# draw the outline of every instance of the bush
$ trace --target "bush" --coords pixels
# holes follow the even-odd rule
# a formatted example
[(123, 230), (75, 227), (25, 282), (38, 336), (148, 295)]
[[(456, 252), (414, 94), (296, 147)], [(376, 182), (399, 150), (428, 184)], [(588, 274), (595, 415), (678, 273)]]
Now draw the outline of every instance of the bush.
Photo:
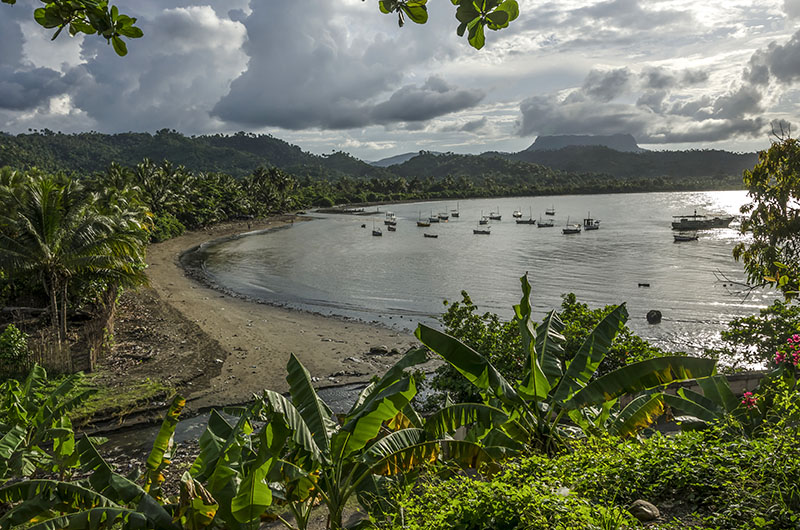
[(19, 375), (24, 373), (30, 364), (30, 351), (27, 344), (27, 335), (11, 323), (6, 328), (0, 335), (0, 375), (6, 377)]
[(179, 236), (185, 232), (186, 228), (175, 216), (170, 213), (165, 213), (155, 218), (151, 235), (151, 242), (160, 242)]

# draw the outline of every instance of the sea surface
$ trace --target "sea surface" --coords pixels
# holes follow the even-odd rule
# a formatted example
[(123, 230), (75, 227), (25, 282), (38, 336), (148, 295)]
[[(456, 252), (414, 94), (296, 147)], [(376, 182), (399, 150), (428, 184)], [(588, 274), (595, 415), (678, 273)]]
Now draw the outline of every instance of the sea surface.
[[(745, 191), (723, 191), (559, 196), (415, 203), (384, 206), (375, 215), (314, 215), (314, 221), (295, 223), (287, 228), (204, 246), (188, 257), (220, 288), (268, 303), (413, 330), (419, 322), (431, 324), (445, 309), (443, 300), (457, 301), (465, 289), (482, 312), (491, 311), (509, 320), (521, 296), (520, 277), (527, 272), (533, 288), (532, 304), (537, 317), (560, 305), (563, 293), (573, 292), (592, 307), (626, 302), (630, 315), (629, 326), (641, 336), (670, 351), (698, 352), (713, 345), (731, 318), (754, 314), (777, 297), (772, 291), (745, 292), (739, 284), (745, 278), (742, 266), (731, 258), (732, 248), (743, 239), (736, 226), (699, 232), (699, 241), (674, 243), (671, 217), (694, 212), (736, 214), (747, 199)], [(581, 222), (587, 216), (600, 220), (600, 230), (564, 236), (560, 229), (567, 223)], [(416, 227), (417, 219), (458, 208), (461, 217), (426, 228)], [(511, 214), (516, 209), (536, 219), (555, 219), (553, 229), (516, 224)], [(491, 236), (472, 234), (480, 217), (499, 210), (503, 220), (491, 222)], [(385, 211), (392, 210), (398, 219), (396, 232), (389, 232), (383, 224)], [(663, 313), (662, 324), (648, 325), (645, 314), (653, 308)], [(382, 237), (372, 237), (373, 225), (382, 229)], [(545, 216), (546, 208), (555, 208), (555, 217)], [(438, 239), (422, 237), (425, 232), (438, 234)]]

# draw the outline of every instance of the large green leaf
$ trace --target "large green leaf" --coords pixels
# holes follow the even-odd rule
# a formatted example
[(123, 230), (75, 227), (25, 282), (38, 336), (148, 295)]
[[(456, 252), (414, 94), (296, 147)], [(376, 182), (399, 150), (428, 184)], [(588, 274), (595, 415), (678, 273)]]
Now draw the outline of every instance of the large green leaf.
[(629, 403), (619, 414), (609, 429), (609, 432), (621, 436), (627, 436), (633, 434), (655, 422), (665, 411), (665, 406), (663, 394), (658, 393), (651, 395), (643, 395), (636, 398)]
[(573, 395), (566, 405), (571, 408), (578, 408), (591, 404), (598, 404), (627, 393), (633, 393), (664, 386), (675, 382), (708, 377), (714, 374), (716, 361), (711, 359), (677, 356), (669, 356), (650, 359), (631, 364), (620, 368), (595, 380)]
[(315, 441), (312, 433), (300, 413), (291, 402), (279, 393), (269, 390), (265, 390), (263, 394), (263, 402), (268, 408), (267, 419), (274, 421), (275, 416), (279, 416), (288, 428), (290, 432), (291, 439), (309, 454), (315, 461), (323, 463), (328, 461), (327, 456), (321, 452)]
[(201, 482), (207, 479), (213, 472), (217, 462), (227, 441), (234, 433), (234, 427), (227, 422), (216, 410), (212, 410), (209, 417), (206, 428), (199, 440), (200, 452), (190, 470), (191, 475)]
[(528, 399), (539, 400), (545, 400), (551, 388), (550, 383), (539, 365), (538, 357), (535, 346), (537, 341), (536, 328), (531, 318), (532, 309), (530, 303), (531, 287), (526, 274), (520, 280), (522, 287), (523, 294), (520, 304), (514, 306), (517, 321), (520, 332), (525, 363), (524, 373), (521, 384), (517, 387), (517, 391)]
[(329, 453), (330, 443), (330, 436), (335, 429), (335, 425), (331, 418), (330, 408), (320, 399), (313, 386), (309, 372), (292, 353), (287, 365), (287, 381), (290, 387), (290, 392), (294, 406), (299, 412), (308, 428), (311, 432), (318, 448), (325, 453)]
[(714, 409), (709, 409), (697, 402), (678, 395), (678, 396), (667, 394), (664, 398), (665, 402), (672, 408), (687, 414), (704, 422), (714, 421), (722, 418), (722, 414), (718, 411)]
[(547, 315), (542, 323), (537, 327), (536, 334), (536, 350), (538, 354), (541, 367), (551, 386), (556, 384), (563, 375), (561, 360), (564, 354), (563, 344), (565, 343), (565, 338), (562, 333), (565, 326), (557, 312), (554, 310)]
[(740, 400), (736, 398), (731, 389), (726, 377), (720, 375), (710, 378), (698, 380), (698, 383), (703, 391), (705, 397), (716, 403), (726, 411), (731, 412), (737, 408), (740, 404)]
[(235, 519), (241, 523), (260, 522), (260, 517), (272, 503), (272, 492), (266, 481), (267, 475), (275, 462), (273, 458), (269, 458), (249, 472), (242, 480), (238, 492), (231, 502), (231, 512)]
[(427, 362), (427, 352), (425, 348), (418, 348), (408, 352), (391, 367), (378, 381), (367, 386), (360, 394), (356, 402), (348, 414), (349, 417), (360, 412), (370, 396), (376, 394), (405, 377), (405, 371), (409, 368)]
[(117, 505), (109, 499), (90, 489), (74, 483), (37, 479), (20, 482), (0, 488), (0, 502), (13, 504), (19, 503), (5, 513), (0, 519), (0, 529), (14, 528), (37, 518), (48, 517), (53, 509), (64, 511), (77, 511), (89, 509), (95, 507), (112, 507)]
[(346, 441), (342, 449), (342, 456), (347, 456), (365, 447), (369, 441), (375, 438), (384, 423), (396, 417), (416, 395), (416, 386), (412, 377), (407, 377), (386, 388), (382, 391), (369, 397), (358, 413), (347, 417), (341, 431), (346, 434)]
[(483, 404), (473, 403), (459, 403), (442, 408), (427, 418), (425, 423), (424, 430), (437, 437), (441, 437), (446, 434), (455, 432), (459, 427), (475, 425), (487, 431), (505, 423), (508, 419), (508, 415), (500, 409)]
[(589, 382), (608, 351), (616, 335), (622, 328), (628, 316), (624, 303), (609, 313), (588, 335), (575, 357), (570, 361), (566, 372), (562, 378), (553, 395), (554, 402), (565, 402), (570, 396), (583, 387)]
[(420, 324), (415, 333), (418, 339), (430, 349), (441, 356), (480, 390), (489, 390), (502, 401), (514, 405), (519, 405), (523, 402), (517, 393), (493, 365), (480, 354), (458, 340), (451, 336), (424, 325)]
[(183, 397), (176, 395), (173, 400), (169, 409), (163, 421), (146, 462), (147, 474), (146, 482), (144, 488), (148, 493), (152, 493), (151, 488), (153, 484), (159, 485), (161, 481), (159, 477), (161, 471), (170, 459), (173, 445), (173, 440), (175, 429), (179, 421), (179, 417), (187, 401)]

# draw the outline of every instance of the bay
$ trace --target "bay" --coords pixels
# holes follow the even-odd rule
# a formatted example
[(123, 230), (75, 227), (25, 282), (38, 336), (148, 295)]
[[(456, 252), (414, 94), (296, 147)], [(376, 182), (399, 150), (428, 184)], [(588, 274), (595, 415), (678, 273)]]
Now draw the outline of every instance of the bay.
[[(510, 320), (520, 296), (519, 278), (527, 271), (533, 288), (532, 304), (537, 317), (560, 305), (563, 293), (572, 292), (592, 307), (626, 302), (631, 316), (629, 324), (636, 333), (668, 350), (696, 353), (714, 344), (728, 320), (755, 313), (777, 296), (771, 291), (752, 291), (747, 296), (736, 282), (744, 282), (743, 266), (732, 259), (732, 248), (744, 238), (736, 227), (699, 232), (699, 241), (673, 243), (672, 216), (694, 212), (736, 214), (747, 199), (745, 191), (722, 191), (558, 196), (413, 203), (384, 206), (397, 214), (397, 232), (389, 232), (383, 224), (383, 213), (371, 216), (327, 215), (283, 229), (204, 246), (189, 257), (221, 289), (268, 303), (325, 314), (378, 322), (400, 329), (413, 330), (419, 322), (432, 323), (445, 309), (443, 300), (459, 300), (464, 289), (481, 309)], [(568, 222), (580, 222), (588, 215), (601, 221), (600, 230), (565, 236), (560, 229)], [(459, 208), (460, 217), (426, 228), (416, 227), (416, 219)], [(472, 234), (480, 216), (499, 210), (503, 220), (493, 222), (490, 236)], [(516, 224), (511, 214), (516, 209), (536, 219), (555, 219), (555, 228)], [(662, 324), (648, 325), (644, 315), (653, 308), (663, 313)], [(380, 238), (371, 235), (373, 225), (384, 230)], [(556, 216), (545, 216), (546, 208), (555, 208)], [(424, 238), (423, 232), (438, 234), (439, 238)]]

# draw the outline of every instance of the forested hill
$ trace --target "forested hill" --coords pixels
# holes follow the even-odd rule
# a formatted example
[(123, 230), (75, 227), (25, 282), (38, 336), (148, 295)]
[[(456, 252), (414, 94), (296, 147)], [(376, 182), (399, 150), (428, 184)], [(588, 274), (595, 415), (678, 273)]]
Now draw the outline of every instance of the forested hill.
[(446, 178), (489, 179), (497, 183), (534, 183), (557, 186), (570, 185), (576, 182), (653, 179), (714, 181), (718, 179), (731, 182), (741, 177), (742, 171), (755, 165), (757, 158), (755, 154), (738, 154), (721, 151), (698, 150), (673, 152), (622, 152), (599, 146), (575, 146), (554, 150), (528, 150), (517, 153), (485, 153), (481, 155), (461, 155), (423, 151), (403, 163), (385, 167), (376, 167), (343, 152), (335, 152), (328, 155), (315, 155), (273, 136), (244, 133), (187, 137), (175, 131), (163, 130), (156, 133), (129, 133), (110, 135), (97, 133), (63, 134), (46, 130), (20, 135), (0, 134), (0, 165), (23, 169), (37, 167), (45, 171), (74, 171), (85, 174), (103, 171), (113, 162), (131, 167), (148, 158), (157, 162), (166, 160), (194, 171), (219, 172), (238, 177), (247, 175), (260, 166), (276, 166), (300, 178), (335, 180), (345, 176), (361, 180), (393, 178), (442, 179)]
[(642, 178), (665, 177), (669, 178), (708, 177), (741, 175), (745, 169), (752, 169), (757, 162), (757, 153), (735, 153), (717, 150), (662, 151), (624, 152), (618, 151), (602, 146), (570, 146), (555, 150), (528, 150), (517, 153), (485, 153), (484, 156), (501, 156), (509, 160), (533, 163), (569, 172), (580, 173), (601, 173), (621, 178)]
[(143, 133), (128, 133), (109, 135), (97, 133), (62, 134), (45, 131), (13, 136), (0, 133), (0, 165), (21, 168), (37, 167), (46, 171), (76, 171), (82, 173), (92, 173), (105, 170), (113, 161), (125, 166), (132, 166), (147, 158), (156, 161), (166, 160), (194, 171), (225, 173), (236, 177), (247, 175), (260, 166), (275, 166), (297, 175), (315, 178), (335, 178), (346, 176), (361, 178), (378, 178), (392, 176), (390, 172), (370, 165), (342, 151), (323, 156), (305, 152), (299, 147), (269, 135), (238, 133), (233, 135), (185, 136), (175, 131), (161, 130), (155, 134)]

